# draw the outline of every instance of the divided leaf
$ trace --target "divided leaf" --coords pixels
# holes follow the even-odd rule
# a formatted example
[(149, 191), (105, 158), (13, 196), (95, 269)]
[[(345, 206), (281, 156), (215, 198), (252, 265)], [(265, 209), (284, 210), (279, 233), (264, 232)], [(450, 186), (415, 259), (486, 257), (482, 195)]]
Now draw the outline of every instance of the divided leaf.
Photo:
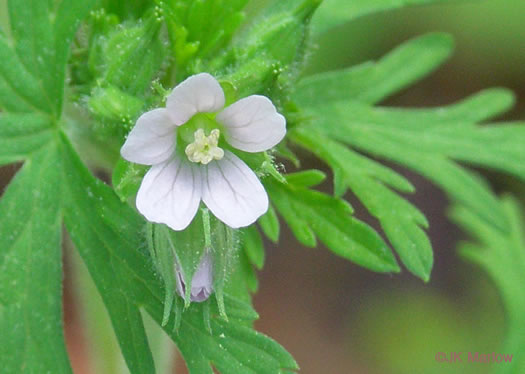
[(399, 46), (377, 62), (366, 62), (356, 66), (341, 70), (320, 73), (303, 79), (296, 85), (293, 99), (300, 105), (305, 107), (322, 105), (330, 102), (350, 100), (370, 104), (374, 104), (378, 102), (423, 78), (442, 64), (451, 54), (453, 47), (453, 40), (449, 35), (441, 33), (432, 33), (418, 37)]
[(2, 357), (2, 371), (6, 373), (72, 373), (64, 343), (62, 311), (62, 293), (61, 206), (60, 157), (55, 147), (51, 145), (44, 148), (27, 161), (7, 189), (0, 202), (0, 332), (0, 357)]
[(312, 131), (298, 129), (292, 134), (292, 139), (311, 151), (333, 168), (339, 185), (337, 187), (341, 195), (348, 186), (352, 190), (373, 216), (378, 219), (386, 235), (396, 250), (405, 266), (413, 273), (428, 282), (433, 262), (431, 244), (423, 228), (428, 228), (428, 222), (422, 213), (407, 201), (386, 186), (390, 186), (405, 192), (412, 192), (413, 188), (409, 182), (391, 170), (363, 156), (352, 151), (339, 143)]
[(303, 185), (290, 183), (295, 179), (312, 179), (301, 177), (305, 172), (287, 175), (288, 184), (284, 184), (268, 179), (264, 182), (268, 192), (278, 211), (287, 223), (299, 241), (306, 246), (315, 247), (317, 243), (317, 237), (330, 249), (338, 255), (369, 269), (380, 272), (398, 272), (399, 268), (389, 247), (371, 227), (352, 216), (352, 208), (344, 201), (308, 188)]
[(3, 165), (27, 159), (29, 157), (48, 143), (55, 139), (51, 121), (47, 117), (37, 114), (22, 114), (0, 113), (0, 165)]
[[(341, 103), (334, 103), (312, 109), (312, 121), (304, 129), (310, 127), (334, 140), (345, 143), (372, 155), (391, 160), (415, 170), (441, 187), (453, 198), (475, 209), (479, 215), (491, 222), (495, 211), (496, 200), (486, 183), (471, 172), (457, 165), (453, 160), (469, 162), (478, 166), (496, 168), (525, 179), (525, 150), (522, 146), (525, 132), (525, 126), (513, 125), (494, 125), (480, 127), (468, 122), (464, 123), (451, 122), (438, 125), (430, 118), (428, 122), (422, 121), (410, 127), (407, 122), (397, 127), (382, 123), (375, 114), (389, 109), (368, 109), (369, 117), (358, 109), (354, 111), (355, 106)], [(505, 222), (501, 216), (494, 222)], [(355, 118), (353, 113), (359, 113)]]
[(0, 90), (1, 94), (0, 107), (13, 111), (42, 111), (52, 115), (56, 118), (60, 117), (63, 95), (66, 63), (69, 55), (69, 47), (79, 22), (95, 2), (95, 0), (76, 1), (72, 0), (64, 0), (55, 8), (52, 1), (28, 0), (8, 0), (8, 7), (11, 30), (10, 39), (0, 35), (0, 55), (2, 62), (0, 69)]
[(451, 48), (450, 38), (441, 34), (430, 34), (405, 43), (376, 63), (368, 63), (342, 71), (323, 73), (305, 78), (293, 96), (300, 107), (304, 120), (291, 134), (292, 140), (312, 151), (334, 170), (335, 195), (341, 196), (348, 186), (356, 194), (372, 215), (378, 218), (385, 233), (409, 270), (423, 279), (428, 280), (432, 265), (431, 245), (423, 229), (427, 226), (426, 217), (384, 185), (388, 185), (402, 192), (413, 192), (413, 188), (403, 178), (361, 155), (343, 146), (343, 143), (365, 153), (409, 167), (439, 185), (455, 200), (474, 210), (480, 217), (505, 231), (506, 219), (497, 208), (497, 200), (485, 182), (472, 172), (458, 165), (455, 161), (467, 162), (479, 166), (497, 169), (525, 179), (525, 127), (518, 123), (478, 126), (478, 122), (486, 120), (507, 110), (513, 102), (513, 96), (508, 91), (500, 89), (487, 90), (450, 106), (427, 109), (402, 109), (374, 107), (374, 104), (416, 80), (436, 67), (448, 56)]
[[(60, 116), (66, 63), (70, 43), (76, 29), (76, 25), (93, 1), (74, 2), (69, 0), (62, 1), (57, 9), (52, 9), (50, 1), (32, 1), (10, 0), (8, 4), (10, 29), (7, 34), (0, 33), (0, 112), (0, 165), (24, 160), (25, 164), (10, 184), (0, 202), (0, 328), (2, 332), (0, 339), (0, 354), (2, 358), (2, 370), (11, 373), (32, 372), (72, 373), (64, 343), (62, 309), (62, 254), (61, 250), (62, 218), (62, 159), (58, 148), (55, 123)], [(60, 17), (57, 24), (52, 23), (56, 16)]]
[[(144, 222), (126, 205), (121, 203), (111, 189), (92, 177), (71, 147), (67, 139), (63, 137), (61, 143), (61, 156), (64, 161), (63, 179), (64, 221), (67, 229), (73, 241), (88, 269), (104, 301), (114, 328), (116, 336), (131, 373), (154, 373), (153, 361), (146, 337), (138, 305), (142, 294), (150, 292), (148, 289), (159, 285), (140, 251), (143, 247), (141, 232)], [(116, 253), (122, 254), (124, 260), (115, 258)], [(136, 280), (137, 275), (132, 272), (138, 273), (141, 277), (140, 282)]]

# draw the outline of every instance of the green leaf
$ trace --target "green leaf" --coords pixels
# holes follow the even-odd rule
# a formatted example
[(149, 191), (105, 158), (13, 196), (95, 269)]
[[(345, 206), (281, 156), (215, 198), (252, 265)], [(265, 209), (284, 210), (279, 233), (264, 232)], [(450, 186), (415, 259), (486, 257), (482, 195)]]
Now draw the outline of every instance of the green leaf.
[(521, 212), (521, 208), (517, 201), (510, 197), (506, 197), (499, 201), (498, 209), (506, 219), (499, 225), (509, 223), (507, 232), (503, 232), (493, 225), (479, 219), (475, 212), (462, 205), (456, 205), (451, 214), (452, 218), (471, 235), (473, 242), (469, 243), (462, 243), (459, 247), (460, 254), (467, 259), (481, 266), (493, 280), (501, 295), (507, 316), (507, 334), (502, 348), (502, 352), (513, 355), (512, 362), (506, 362), (501, 365), (496, 365), (494, 372), (500, 374), (522, 373), (525, 369), (525, 295), (523, 287), (525, 283), (525, 241), (524, 222)]
[(0, 103), (7, 109), (17, 111), (27, 111), (32, 108), (52, 114), (56, 117), (60, 116), (62, 104), (65, 75), (65, 67), (69, 53), (69, 46), (76, 30), (79, 21), (85, 16), (95, 0), (78, 1), (72, 0), (62, 0), (56, 9), (52, 7), (53, 2), (36, 0), (8, 0), (8, 7), (11, 30), (11, 40), (0, 37), (0, 57), (3, 61), (0, 73), (4, 80), (0, 79), (0, 92), (15, 96), (17, 100), (10, 98)]
[[(316, 246), (316, 236), (329, 248), (338, 255), (362, 266), (378, 272), (398, 272), (399, 268), (388, 246), (370, 226), (352, 217), (352, 208), (344, 201), (304, 187), (300, 185), (282, 184), (269, 179), (264, 182), (269, 194), (277, 209), (288, 224), (297, 238), (302, 244), (312, 247)], [(293, 173), (290, 178), (294, 178)]]
[[(322, 80), (323, 73), (312, 77), (319, 77), (319, 84), (315, 84), (311, 88), (323, 93), (324, 101), (314, 100), (312, 95), (300, 103), (306, 106), (324, 107), (333, 103), (337, 105), (345, 104), (347, 111), (352, 113), (352, 119), (356, 121), (373, 122), (386, 128), (390, 127), (403, 130), (418, 130), (425, 131), (431, 128), (437, 130), (454, 127), (468, 127), (468, 124), (484, 121), (503, 113), (512, 107), (515, 101), (514, 96), (509, 90), (496, 88), (484, 90), (451, 105), (429, 108), (410, 108), (374, 107), (361, 101), (359, 96), (353, 94), (353, 90), (337, 90), (337, 94), (334, 94), (336, 83)], [(301, 88), (308, 90), (309, 84)]]
[[(21, 66), (29, 73), (40, 89), (39, 96), (45, 103), (47, 111), (51, 113), (56, 113), (57, 104), (56, 100), (60, 98), (62, 93), (57, 93), (64, 87), (57, 85), (54, 67), (56, 61), (55, 50), (55, 44), (52, 24), (49, 16), (52, 14), (51, 1), (28, 0), (30, 1), (16, 0), (8, 0), (8, 6), (11, 30), (11, 34), (15, 42), (14, 46)], [(63, 64), (60, 68), (64, 68)]]
[(0, 108), (13, 112), (21, 112), (42, 111), (48, 113), (52, 111), (51, 106), (36, 78), (27, 69), (20, 61), (14, 50), (10, 48), (9, 43), (4, 36), (0, 35), (0, 58), (2, 62), (0, 65)]
[(54, 139), (52, 124), (50, 120), (44, 116), (33, 114), (20, 114), (0, 113), (0, 165), (8, 164), (26, 159)]
[(341, 184), (338, 188), (344, 190), (348, 185), (372, 215), (378, 219), (386, 235), (396, 250), (405, 266), (413, 273), (426, 281), (429, 279), (433, 261), (431, 244), (423, 228), (428, 228), (428, 222), (422, 213), (416, 208), (386, 186), (390, 186), (406, 192), (413, 192), (413, 187), (406, 180), (389, 169), (354, 152), (337, 142), (311, 131), (299, 129), (292, 134), (292, 139), (311, 151), (335, 169)]
[(326, 174), (319, 170), (314, 169), (312, 170), (307, 170), (294, 173), (290, 174), (286, 177), (287, 182), (293, 185), (296, 185), (307, 188), (316, 186), (323, 182), (326, 178)]
[(293, 99), (303, 106), (316, 106), (325, 104), (330, 101), (346, 101), (350, 99), (364, 103), (372, 104), (380, 101), (417, 81), (434, 70), (450, 56), (453, 48), (453, 40), (449, 35), (441, 33), (435, 33), (422, 36), (406, 42), (392, 51), (376, 63), (369, 62), (347, 69), (317, 74), (302, 79), (296, 87)]
[(64, 344), (62, 310), (62, 284), (61, 223), (60, 200), (62, 188), (60, 178), (60, 158), (55, 147), (51, 145), (42, 149), (26, 162), (9, 186), (0, 202), (0, 331), (0, 357), (2, 357), (2, 371), (6, 373), (72, 373)]
[(516, 176), (525, 180), (525, 141), (525, 123), (496, 123), (489, 126), (466, 125), (459, 128), (442, 128), (427, 132), (422, 136), (416, 135), (414, 131), (399, 131), (397, 137), (391, 136), (392, 132), (388, 131), (381, 134), (395, 140), (403, 139), (399, 144), (414, 144), (415, 139), (419, 138), (420, 146), (425, 148), (430, 152), (445, 154), (454, 159), (476, 165), (499, 170)]
[[(116, 336), (127, 364), (132, 373), (154, 373), (153, 361), (148, 345), (138, 305), (139, 295), (145, 292), (144, 288), (159, 286), (140, 251), (143, 245), (140, 241), (140, 232), (143, 226), (140, 218), (130, 212), (128, 206), (121, 203), (111, 189), (92, 177), (71, 147), (67, 139), (63, 137), (60, 145), (61, 157), (64, 161), (63, 180), (64, 217), (66, 227), (72, 239), (87, 267), (104, 301), (114, 328)], [(126, 263), (115, 259), (115, 252), (126, 253)], [(137, 282), (134, 275), (129, 271), (131, 266), (142, 275), (141, 281)]]
[(259, 218), (258, 222), (263, 232), (269, 239), (275, 243), (279, 240), (280, 230), (280, 226), (278, 218), (276, 213), (274, 207), (270, 204), (267, 211), (264, 215)]
[(451, 0), (354, 0), (350, 1), (344, 0), (324, 0), (314, 16), (312, 22), (314, 33), (319, 34), (323, 33), (332, 28), (355, 19), (369, 14), (391, 10), (401, 8), (409, 5), (413, 5), (437, 3), (442, 3)]
[[(359, 113), (354, 121), (354, 106), (341, 103), (316, 107), (312, 117), (311, 126), (330, 137), (376, 156), (392, 160), (415, 170), (440, 186), (453, 198), (473, 208), (486, 220), (492, 221), (497, 203), (489, 188), (479, 177), (457, 165), (451, 160), (467, 161), (479, 166), (496, 168), (516, 175), (521, 178), (525, 178), (525, 151), (522, 146), (525, 132), (525, 127), (518, 125), (506, 125), (478, 126), (471, 122), (461, 123), (455, 122), (436, 124), (431, 116), (417, 124), (409, 121), (402, 126), (393, 126), (389, 122), (383, 123), (374, 114), (385, 109), (368, 109), (370, 116)], [(500, 100), (501, 107), (493, 106), (493, 110), (498, 112), (508, 104)], [(496, 217), (495, 222), (504, 222), (504, 217)], [(405, 116), (409, 118), (411, 111), (407, 109)], [(485, 111), (484, 115), (490, 114)]]
[[(500, 124), (482, 127), (475, 124), (502, 113), (514, 103), (513, 95), (506, 90), (500, 89), (486, 90), (451, 106), (426, 109), (413, 109), (377, 108), (372, 105), (425, 75), (439, 65), (449, 55), (452, 45), (450, 38), (442, 34), (430, 34), (406, 43), (375, 64), (368, 63), (342, 71), (324, 73), (303, 79), (294, 95), (294, 100), (301, 106), (302, 126), (295, 134), (295, 140), (316, 154), (331, 166), (334, 172), (334, 188), (336, 196), (342, 196), (349, 186), (372, 214), (379, 219), (383, 229), (408, 269), (426, 281), (429, 277), (432, 264), (432, 254), (429, 240), (422, 229), (427, 225), (425, 218), (419, 211), (385, 186), (390, 186), (402, 192), (413, 192), (413, 187), (395, 173), (342, 146), (341, 142), (374, 156), (391, 160), (413, 169), (442, 187), (453, 199), (469, 207), (485, 220), (505, 230), (505, 219), (497, 208), (497, 201), (484, 181), (473, 173), (457, 165), (454, 160), (467, 162), (480, 166), (498, 169), (525, 179), (524, 127), (519, 124)], [(395, 209), (384, 209), (394, 203)]]

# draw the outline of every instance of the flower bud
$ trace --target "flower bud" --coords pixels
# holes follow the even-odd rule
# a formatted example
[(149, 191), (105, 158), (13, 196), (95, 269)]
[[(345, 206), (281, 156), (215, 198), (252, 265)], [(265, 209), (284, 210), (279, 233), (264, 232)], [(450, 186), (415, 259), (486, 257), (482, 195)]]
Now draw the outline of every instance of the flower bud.
[[(213, 291), (213, 267), (211, 255), (207, 251), (202, 258), (196, 271), (191, 281), (191, 293), (190, 300), (193, 302), (202, 302), (208, 299)], [(176, 262), (174, 267), (176, 276), (176, 289), (178, 294), (183, 298), (185, 297), (186, 287), (187, 282), (184, 278), (184, 275), (179, 265)]]
[(89, 97), (88, 105), (91, 112), (100, 119), (107, 122), (125, 122), (123, 123), (129, 122), (132, 118), (136, 118), (142, 109), (143, 105), (143, 100), (122, 91), (116, 87), (109, 84), (108, 86), (103, 88), (101, 87), (94, 89), (90, 98)]

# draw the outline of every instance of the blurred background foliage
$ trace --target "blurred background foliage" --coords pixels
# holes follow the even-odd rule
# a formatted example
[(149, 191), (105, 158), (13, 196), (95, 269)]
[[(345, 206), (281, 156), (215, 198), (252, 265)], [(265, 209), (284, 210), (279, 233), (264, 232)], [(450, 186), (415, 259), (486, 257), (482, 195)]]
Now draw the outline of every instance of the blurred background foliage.
[[(490, 371), (489, 365), (468, 363), (459, 364), (437, 363), (434, 358), (437, 352), (499, 352), (504, 335), (505, 321), (500, 298), (492, 283), (481, 269), (457, 256), (456, 243), (466, 236), (447, 219), (447, 200), (441, 192), (419, 176), (400, 170), (416, 185), (417, 194), (407, 197), (423, 210), (430, 222), (430, 235), (435, 252), (435, 264), (430, 282), (426, 285), (406, 272), (394, 276), (375, 274), (322, 250), (301, 249), (288, 231), (283, 235), (279, 247), (267, 242), (267, 264), (260, 274), (260, 290), (255, 299), (255, 305), (261, 317), (255, 327), (276, 339), (290, 351), (301, 365), (302, 373), (360, 373), (369, 374), (425, 373), (486, 373)], [(447, 104), (489, 86), (503, 86), (511, 89), (517, 94), (517, 106), (502, 119), (525, 119), (525, 2), (521, 0), (464, 1), (466, 2), (414, 7), (364, 17), (338, 28), (315, 41), (317, 47), (310, 57), (308, 72), (331, 70), (378, 58), (403, 41), (427, 32), (444, 31), (452, 34), (456, 42), (456, 51), (452, 58), (436, 72), (416, 85), (389, 99), (384, 105), (408, 106), (415, 107)], [(67, 339), (75, 373), (91, 373), (86, 364), (85, 349), (81, 340), (82, 330), (70, 291), (71, 281), (66, 269), (65, 315)], [(511, 190), (522, 196), (523, 187), (511, 178), (495, 173), (486, 174), (497, 191)], [(9, 166), (0, 170), (0, 186), (5, 186), (17, 167)], [(5, 0), (0, 0), (0, 23), (6, 24)], [(265, 0), (258, 0), (250, 5), (253, 12), (262, 6)], [(311, 160), (304, 166), (324, 168)], [(366, 218), (365, 209), (358, 209), (358, 216)], [(180, 359), (177, 373), (183, 372), (183, 363)]]

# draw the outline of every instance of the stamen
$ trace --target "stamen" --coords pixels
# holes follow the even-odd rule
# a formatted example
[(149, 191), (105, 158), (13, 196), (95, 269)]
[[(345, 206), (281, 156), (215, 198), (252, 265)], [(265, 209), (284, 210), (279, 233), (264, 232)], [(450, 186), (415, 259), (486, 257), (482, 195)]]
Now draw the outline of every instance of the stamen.
[(188, 158), (191, 162), (200, 163), (205, 165), (214, 160), (221, 160), (224, 156), (224, 151), (218, 146), (218, 142), (220, 135), (220, 131), (217, 129), (212, 130), (209, 136), (206, 136), (203, 129), (198, 129), (194, 134), (195, 141), (186, 147), (185, 152)]

